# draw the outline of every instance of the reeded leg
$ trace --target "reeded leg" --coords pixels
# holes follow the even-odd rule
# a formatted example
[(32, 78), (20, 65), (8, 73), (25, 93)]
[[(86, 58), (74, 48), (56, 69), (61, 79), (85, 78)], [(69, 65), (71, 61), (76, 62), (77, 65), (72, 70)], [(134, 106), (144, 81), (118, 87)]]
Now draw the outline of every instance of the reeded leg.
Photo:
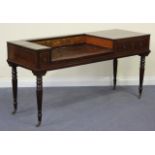
[(42, 96), (43, 92), (42, 81), (42, 77), (43, 76), (39, 75), (37, 77), (37, 87), (36, 91), (37, 99), (38, 115), (38, 124), (35, 126), (39, 127), (41, 125), (42, 117)]
[(117, 58), (113, 60), (113, 89), (115, 90), (116, 89), (117, 79), (117, 70), (118, 62)]
[(12, 66), (12, 84), (13, 98), (13, 105), (14, 109), (12, 113), (13, 114), (15, 114), (17, 110), (17, 70), (16, 66)]
[(139, 82), (139, 98), (141, 98), (143, 89), (143, 81), (144, 77), (145, 65), (145, 56), (141, 56), (140, 65), (140, 69)]

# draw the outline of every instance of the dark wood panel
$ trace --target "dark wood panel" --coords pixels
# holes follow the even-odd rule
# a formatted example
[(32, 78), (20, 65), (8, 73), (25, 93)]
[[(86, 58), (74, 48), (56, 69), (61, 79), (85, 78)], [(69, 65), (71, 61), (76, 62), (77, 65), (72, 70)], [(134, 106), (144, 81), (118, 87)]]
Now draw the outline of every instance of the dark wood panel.
[(116, 50), (119, 51), (131, 51), (131, 52), (135, 50), (140, 50), (138, 51), (142, 50), (141, 51), (145, 50), (149, 50), (149, 43), (150, 37), (148, 36), (143, 36), (145, 37), (141, 37), (126, 39), (122, 39), (115, 42), (117, 42), (116, 46)]
[(36, 50), (37, 51), (50, 49), (51, 48), (44, 45), (42, 45), (35, 43), (32, 42), (21, 40), (18, 41), (8, 42), (8, 44), (12, 44), (12, 45), (24, 48), (31, 50)]
[(38, 57), (37, 59), (37, 54), (35, 54), (32, 50), (28, 49), (18, 46), (16, 46), (12, 44), (8, 44), (8, 61), (11, 60), (9, 61), (14, 62), (19, 65), (23, 65), (27, 67), (28, 68), (32, 69), (37, 67), (38, 63), (37, 65)]
[(149, 36), (149, 34), (147, 34), (136, 32), (125, 30), (115, 29), (110, 30), (101, 31), (86, 33), (89, 35), (90, 35), (102, 38), (113, 40), (126, 39), (138, 37)]

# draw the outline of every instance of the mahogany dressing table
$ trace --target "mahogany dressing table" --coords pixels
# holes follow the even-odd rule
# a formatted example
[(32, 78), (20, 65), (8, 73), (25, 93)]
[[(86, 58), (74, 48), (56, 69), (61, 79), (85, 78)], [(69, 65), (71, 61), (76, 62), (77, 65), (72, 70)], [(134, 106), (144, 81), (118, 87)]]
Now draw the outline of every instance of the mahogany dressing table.
[(38, 122), (37, 126), (41, 126), (42, 116), (42, 103), (43, 89), (42, 78), (46, 73), (47, 71), (70, 67), (87, 64), (109, 60), (113, 60), (113, 88), (116, 89), (116, 83), (118, 58), (129, 57), (129, 56), (140, 55), (140, 63), (139, 86), (139, 97), (141, 97), (143, 88), (143, 82), (145, 62), (145, 58), (150, 52), (149, 48), (150, 36), (149, 34), (145, 34), (115, 29), (116, 30), (111, 30), (95, 32), (83, 34), (72, 35), (47, 38), (40, 39), (26, 40), (15, 41), (7, 42), (8, 53), (8, 57), (7, 62), (12, 68), (12, 77), (13, 99), (13, 105), (14, 109), (13, 114), (15, 114), (17, 110), (17, 82), (18, 84), (17, 75), (17, 67), (22, 67), (31, 70), (36, 77), (36, 94), (37, 98), (38, 118)]

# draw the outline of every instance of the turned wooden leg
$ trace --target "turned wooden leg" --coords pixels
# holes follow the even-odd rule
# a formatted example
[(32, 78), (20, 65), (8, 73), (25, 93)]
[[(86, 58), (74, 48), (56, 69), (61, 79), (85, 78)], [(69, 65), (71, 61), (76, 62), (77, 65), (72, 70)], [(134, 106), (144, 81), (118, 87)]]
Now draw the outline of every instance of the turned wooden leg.
[(117, 70), (118, 62), (117, 58), (113, 60), (113, 89), (115, 90), (116, 89), (117, 79)]
[(140, 65), (140, 69), (139, 82), (139, 98), (141, 98), (143, 89), (143, 81), (144, 77), (145, 65), (145, 56), (141, 56)]
[(12, 114), (15, 114), (17, 110), (17, 67), (16, 66), (12, 66), (12, 84), (13, 98), (13, 106), (14, 110), (13, 110)]
[(37, 75), (37, 87), (36, 91), (37, 99), (38, 115), (38, 124), (35, 126), (39, 127), (41, 125), (42, 117), (42, 96), (43, 92), (42, 81), (42, 76), (41, 75)]

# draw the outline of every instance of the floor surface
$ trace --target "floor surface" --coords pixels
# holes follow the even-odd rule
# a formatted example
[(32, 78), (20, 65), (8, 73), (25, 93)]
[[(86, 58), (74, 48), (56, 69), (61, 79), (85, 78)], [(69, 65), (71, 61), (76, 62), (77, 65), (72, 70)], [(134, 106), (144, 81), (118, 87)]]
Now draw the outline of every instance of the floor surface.
[(110, 87), (63, 87), (65, 88), (58, 87), (48, 88), (44, 88), (43, 111), (43, 122), (41, 127), (37, 128), (34, 126), (37, 122), (37, 107), (35, 95), (35, 88), (20, 88), (18, 97), (19, 105), (18, 111), (16, 115), (11, 115), (12, 107), (12, 93), (10, 88), (6, 88), (0, 89), (0, 131), (34, 131), (32, 130), (40, 131), (47, 131), (45, 130), (54, 131), (155, 131), (155, 86), (145, 86), (142, 98), (138, 100), (138, 88), (135, 86), (129, 86), (123, 87), (119, 86), (115, 91)]

